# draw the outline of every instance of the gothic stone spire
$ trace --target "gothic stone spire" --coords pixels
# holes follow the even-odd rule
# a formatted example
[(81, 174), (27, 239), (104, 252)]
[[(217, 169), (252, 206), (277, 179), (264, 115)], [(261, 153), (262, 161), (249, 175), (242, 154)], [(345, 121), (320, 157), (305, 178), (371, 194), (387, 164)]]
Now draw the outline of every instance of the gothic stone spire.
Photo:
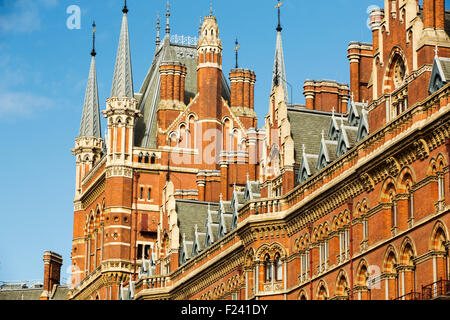
[[(94, 48), (91, 54), (91, 63), (87, 86), (86, 89), (82, 118), (80, 128), (79, 137), (96, 137), (101, 138), (101, 127), (100, 120), (99, 103), (98, 88), (96, 71), (95, 58), (96, 54)], [(95, 23), (94, 28), (93, 37), (95, 37)]]
[(134, 98), (134, 92), (132, 74), (131, 58), (129, 41), (128, 22), (127, 17), (128, 9), (123, 10), (123, 17), (120, 37), (116, 60), (115, 68), (111, 93), (111, 97), (116, 97), (121, 98), (125, 97)]
[[(276, 85), (282, 85), (285, 95), (285, 101), (288, 102), (289, 100), (287, 85), (287, 80), (285, 66), (283, 44), (282, 39), (282, 35), (281, 31), (282, 31), (280, 20), (278, 20), (277, 33), (276, 47), (275, 52), (273, 73), (274, 75), (274, 80), (272, 84), (271, 93)], [(278, 13), (280, 12), (280, 8), (282, 4), (280, 1), (276, 8), (278, 9)]]

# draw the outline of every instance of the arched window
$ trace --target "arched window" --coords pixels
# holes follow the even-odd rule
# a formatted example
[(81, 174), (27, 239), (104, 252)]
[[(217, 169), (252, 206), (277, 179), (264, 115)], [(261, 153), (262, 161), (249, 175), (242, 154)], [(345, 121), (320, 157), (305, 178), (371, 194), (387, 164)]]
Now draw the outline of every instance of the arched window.
[(278, 281), (282, 281), (283, 279), (283, 264), (281, 260), (281, 258), (279, 254), (277, 254), (274, 261), (274, 265), (276, 269), (275, 270), (275, 280)]
[(267, 282), (271, 282), (272, 280), (272, 263), (269, 255), (266, 255), (265, 258), (264, 262), (265, 276), (265, 281)]
[(395, 193), (392, 191), (391, 190), (389, 197), (390, 197), (391, 207), (391, 228), (395, 228), (397, 225), (397, 208), (395, 200)]
[(412, 224), (412, 222), (414, 218), (414, 195), (411, 184), (409, 182), (406, 187), (408, 195), (408, 219), (410, 223), (410, 227)]
[(348, 283), (346, 278), (344, 274), (342, 274), (338, 280), (336, 289), (335, 296), (343, 297), (347, 297), (348, 299)]
[(327, 300), (328, 298), (327, 292), (325, 286), (322, 284), (319, 289), (317, 295), (317, 299), (320, 300)]
[(181, 125), (179, 130), (180, 134), (179, 135), (179, 147), (183, 148), (187, 148), (188, 147), (187, 142), (187, 132), (185, 124)]
[(439, 222), (435, 227), (432, 236), (431, 241), (431, 245), (430, 249), (435, 252), (439, 252), (440, 254), (433, 257), (433, 276), (434, 282), (442, 280), (448, 280), (449, 276), (447, 270), (448, 251), (446, 247), (447, 239), (446, 234), (443, 228), (443, 224)]

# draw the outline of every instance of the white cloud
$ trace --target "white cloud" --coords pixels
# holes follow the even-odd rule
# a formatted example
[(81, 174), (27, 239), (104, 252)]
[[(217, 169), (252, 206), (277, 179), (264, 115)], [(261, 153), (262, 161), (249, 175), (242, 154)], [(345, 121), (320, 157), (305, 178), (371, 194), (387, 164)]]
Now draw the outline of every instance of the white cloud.
[(40, 30), (41, 26), (40, 7), (51, 8), (59, 4), (59, 0), (6, 0), (0, 2), (0, 12), (0, 33), (29, 33), (35, 31)]
[(46, 97), (37, 95), (33, 93), (24, 92), (4, 91), (0, 91), (0, 95), (2, 102), (0, 105), (0, 119), (6, 116), (25, 116), (30, 115), (34, 112), (38, 110), (46, 110), (54, 105), (54, 102), (50, 99)]

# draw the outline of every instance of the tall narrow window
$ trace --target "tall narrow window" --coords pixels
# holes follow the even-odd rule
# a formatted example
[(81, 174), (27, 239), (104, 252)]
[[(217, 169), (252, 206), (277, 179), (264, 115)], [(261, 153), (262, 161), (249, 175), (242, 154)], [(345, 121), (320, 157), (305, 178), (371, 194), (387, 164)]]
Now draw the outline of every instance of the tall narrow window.
[(151, 198), (151, 188), (148, 188), (148, 195), (147, 200), (149, 200), (150, 202)]
[(437, 200), (443, 200), (445, 196), (444, 189), (444, 178), (443, 174), (439, 174), (438, 177), (438, 185), (439, 199)]
[(409, 196), (408, 197), (408, 219), (413, 219), (414, 217), (414, 194), (410, 186), (408, 184), (408, 192)]
[(149, 259), (150, 255), (150, 245), (145, 245), (144, 250), (144, 259), (147, 259), (145, 260)]
[(310, 263), (309, 259), (311, 258), (309, 256), (310, 254), (308, 250), (305, 255), (305, 278), (308, 279), (309, 277), (309, 271), (310, 273), (309, 266), (310, 268)]
[(397, 225), (397, 210), (396, 203), (394, 199), (394, 194), (392, 193), (390, 194), (391, 206), (391, 228), (395, 228)]
[(270, 260), (270, 257), (267, 255), (265, 259), (265, 281), (267, 282), (271, 282), (272, 280), (272, 264)]
[(305, 254), (301, 254), (300, 257), (300, 277), (301, 281), (304, 281), (304, 276), (306, 268), (305, 263)]
[[(350, 238), (350, 233), (349, 229), (346, 229), (344, 235), (345, 233), (345, 258), (348, 259), (349, 257)], [(327, 244), (327, 249), (328, 247), (328, 242)]]
[(276, 281), (282, 281), (283, 277), (283, 272), (282, 267), (283, 265), (281, 259), (279, 255), (278, 254), (275, 260), (275, 264), (276, 270), (275, 268), (276, 273), (275, 277)]
[(365, 219), (363, 221), (363, 240), (368, 240), (368, 221), (369, 220)]
[(137, 253), (137, 259), (140, 260), (142, 259), (143, 251), (143, 246), (142, 244), (138, 244)]
[(143, 197), (144, 189), (142, 186), (140, 189), (140, 199), (141, 199), (145, 198)]

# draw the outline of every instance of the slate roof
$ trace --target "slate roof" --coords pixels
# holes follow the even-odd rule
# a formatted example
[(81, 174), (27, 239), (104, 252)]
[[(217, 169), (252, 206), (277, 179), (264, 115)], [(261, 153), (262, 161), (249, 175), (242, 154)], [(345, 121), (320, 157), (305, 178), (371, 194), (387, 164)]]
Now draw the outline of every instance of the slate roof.
[[(248, 181), (244, 191), (235, 190), (233, 193), (232, 201), (224, 201), (222, 200), (218, 203), (202, 202), (193, 200), (176, 200), (176, 208), (178, 219), (178, 225), (180, 233), (180, 265), (184, 263), (223, 237), (237, 227), (237, 212), (246, 201), (245, 194), (248, 193), (252, 194), (252, 199), (256, 199), (260, 198), (260, 187), (258, 182), (252, 181)], [(236, 208), (232, 204), (236, 203)]]
[(365, 137), (364, 129), (369, 132), (367, 108), (367, 103), (356, 103), (352, 102), (349, 109), (349, 113), (345, 115), (332, 112), (327, 112), (312, 110), (297, 106), (288, 106), (288, 119), (290, 123), (292, 137), (294, 141), (295, 156), (295, 160), (299, 167), (296, 182), (301, 183), (328, 165), (347, 152), (361, 140)]
[(185, 233), (187, 241), (194, 241), (194, 230), (196, 225), (200, 233), (206, 233), (206, 226), (205, 221), (207, 220), (208, 212), (208, 205), (213, 210), (218, 210), (218, 203), (213, 203), (203, 202), (188, 200), (176, 200), (176, 209), (178, 217), (178, 225), (180, 232), (180, 237), (182, 237)]
[(450, 81), (450, 58), (439, 58), (441, 69), (442, 67), (442, 72), (445, 78), (446, 83), (447, 82)]
[(433, 67), (430, 79), (429, 88), (429, 93), (432, 94), (442, 88), (446, 83), (450, 82), (450, 58), (441, 57), (435, 56)]
[[(39, 300), (43, 290), (42, 288), (22, 288), (24, 289), (0, 290), (0, 300)], [(57, 287), (51, 300), (67, 300), (67, 296), (70, 290), (67, 286), (57, 286)]]
[(321, 135), (323, 129), (325, 132), (330, 128), (332, 113), (311, 110), (303, 108), (293, 107), (288, 107), (288, 116), (291, 126), (291, 134), (294, 141), (295, 157), (295, 161), (298, 165), (302, 163), (302, 149), (305, 144), (305, 152), (308, 154), (318, 155), (322, 136)]

